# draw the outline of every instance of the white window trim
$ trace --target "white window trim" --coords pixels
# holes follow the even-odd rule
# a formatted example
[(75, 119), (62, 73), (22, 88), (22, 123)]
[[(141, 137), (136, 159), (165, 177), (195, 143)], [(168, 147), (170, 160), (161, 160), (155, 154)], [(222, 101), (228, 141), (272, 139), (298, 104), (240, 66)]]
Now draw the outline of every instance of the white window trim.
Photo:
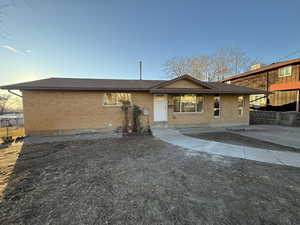
[[(213, 99), (214, 100), (213, 103), (213, 117), (217, 119), (221, 117), (221, 96), (214, 96)], [(214, 107), (215, 99), (215, 98), (219, 98), (219, 109), (218, 107), (219, 111), (219, 115), (217, 116), (214, 115), (215, 109), (218, 109)]]
[[(197, 94), (194, 95), (196, 95), (196, 99), (197, 101), (197, 97), (201, 96), (203, 99), (203, 104), (202, 111), (188, 112), (182, 112), (181, 108), (182, 106), (180, 102), (180, 112), (177, 112), (173, 111), (173, 113), (178, 114), (202, 114), (204, 111), (205, 99), (206, 98), (202, 95), (197, 96)], [(197, 104), (196, 102), (195, 109), (196, 111), (197, 105)]]
[[(289, 66), (285, 66), (278, 69), (278, 77), (285, 77), (293, 75), (292, 74), (292, 67), (290, 64)], [(281, 73), (282, 69), (284, 72), (286, 68), (287, 69), (288, 68), (290, 68), (290, 74), (287, 75), (285, 74), (282, 75)]]
[[(106, 96), (107, 93), (127, 93), (131, 95), (132, 94), (128, 92), (104, 92), (103, 95), (102, 102), (102, 106), (105, 107), (122, 107), (122, 104), (110, 105), (105, 104), (105, 100)], [(130, 102), (130, 106), (132, 106), (132, 99), (129, 100), (131, 100)]]
[[(244, 96), (238, 96), (238, 100), (239, 98), (240, 97), (244, 98), (243, 99), (242, 106), (239, 106), (238, 104), (238, 115), (239, 117), (243, 117), (244, 113), (245, 103), (245, 97)], [(241, 108), (241, 115), (239, 115), (239, 111)], [(237, 101), (238, 103), (239, 105), (239, 101)]]
[(203, 113), (203, 109), (201, 112), (173, 112), (176, 114), (202, 114)]

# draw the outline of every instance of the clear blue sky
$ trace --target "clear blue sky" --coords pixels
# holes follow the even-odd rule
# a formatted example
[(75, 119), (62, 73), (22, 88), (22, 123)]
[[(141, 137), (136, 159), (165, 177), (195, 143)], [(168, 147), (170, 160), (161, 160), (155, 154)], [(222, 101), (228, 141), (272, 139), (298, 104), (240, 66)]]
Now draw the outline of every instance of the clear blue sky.
[(300, 1), (250, 0), (229, 1), (170, 0), (34, 0), (1, 0), (2, 4), (9, 3), (10, 5), (3, 9), (4, 13), (0, 27), (0, 85), (15, 82), (55, 76), (76, 77), (120, 78), (138, 78), (138, 61), (142, 60), (144, 64), (144, 79), (161, 79), (165, 77), (162, 65), (169, 58), (176, 56), (204, 55), (213, 53), (216, 49), (224, 47), (238, 47), (244, 50), (253, 58), (258, 57), (269, 64), (296, 51), (290, 58), (300, 57)]

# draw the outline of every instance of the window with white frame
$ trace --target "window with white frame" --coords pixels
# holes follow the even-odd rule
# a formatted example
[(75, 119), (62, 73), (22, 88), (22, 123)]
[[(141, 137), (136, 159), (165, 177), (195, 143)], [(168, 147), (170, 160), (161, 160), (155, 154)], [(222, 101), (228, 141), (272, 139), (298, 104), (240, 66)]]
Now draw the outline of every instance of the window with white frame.
[(190, 94), (183, 94), (185, 95), (176, 96), (173, 98), (174, 102), (174, 112), (203, 112), (204, 102), (204, 97), (200, 95)]
[(287, 66), (280, 68), (278, 71), (278, 75), (279, 77), (283, 77), (290, 76), (292, 73), (292, 66)]
[(243, 116), (244, 110), (244, 96), (238, 96), (238, 114), (239, 116)]
[(249, 101), (251, 106), (253, 107), (254, 105), (254, 107), (257, 106), (265, 106), (267, 102), (266, 96), (263, 94), (259, 94), (255, 95), (250, 95)]
[(130, 102), (131, 105), (131, 94), (129, 93), (104, 93), (104, 103), (102, 103), (106, 106), (120, 106), (124, 103), (122, 102)]
[(214, 96), (214, 111), (213, 113), (214, 117), (220, 117), (220, 96)]

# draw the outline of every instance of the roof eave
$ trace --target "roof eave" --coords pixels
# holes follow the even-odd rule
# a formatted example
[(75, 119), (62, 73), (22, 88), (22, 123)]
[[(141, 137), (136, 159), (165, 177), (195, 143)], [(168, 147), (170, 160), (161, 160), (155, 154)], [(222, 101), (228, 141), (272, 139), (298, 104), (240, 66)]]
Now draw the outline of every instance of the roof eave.
[(247, 90), (235, 91), (217, 90), (210, 90), (200, 89), (202, 90), (196, 89), (189, 89), (181, 90), (175, 89), (177, 90), (171, 89), (151, 89), (150, 92), (154, 94), (250, 94), (269, 94), (270, 92), (259, 90)]
[(280, 63), (272, 64), (268, 66), (260, 68), (256, 70), (250, 71), (240, 74), (233, 76), (219, 81), (222, 82), (230, 81), (243, 77), (245, 77), (253, 75), (259, 73), (267, 72), (268, 71), (282, 67), (291, 65), (295, 64), (300, 63), (300, 58), (296, 58), (298, 59), (295, 59)]
[(148, 91), (151, 89), (147, 88), (87, 88), (77, 87), (79, 88), (73, 87), (24, 87), (8, 86), (4, 86), (0, 88), (6, 90), (14, 90), (27, 91), (25, 90), (32, 91)]

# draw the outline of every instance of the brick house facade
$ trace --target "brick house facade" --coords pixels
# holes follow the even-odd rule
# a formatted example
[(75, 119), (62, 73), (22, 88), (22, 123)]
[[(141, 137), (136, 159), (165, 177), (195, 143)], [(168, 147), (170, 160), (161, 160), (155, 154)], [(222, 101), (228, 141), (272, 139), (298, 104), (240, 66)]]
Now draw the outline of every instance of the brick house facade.
[(2, 87), (4, 89), (17, 89), (22, 91), (23, 101), (24, 118), (26, 135), (68, 134), (84, 132), (107, 130), (114, 130), (122, 126), (124, 116), (117, 98), (122, 98), (126, 97), (131, 103), (139, 106), (143, 110), (142, 119), (143, 125), (148, 124), (154, 126), (162, 123), (166, 126), (170, 127), (213, 126), (236, 125), (245, 125), (249, 124), (249, 94), (257, 94), (266, 92), (248, 88), (243, 88), (231, 85), (214, 82), (203, 82), (195, 79), (187, 75), (169, 81), (125, 80), (106, 80), (96, 79), (92, 80), (60, 78), (53, 78)]

